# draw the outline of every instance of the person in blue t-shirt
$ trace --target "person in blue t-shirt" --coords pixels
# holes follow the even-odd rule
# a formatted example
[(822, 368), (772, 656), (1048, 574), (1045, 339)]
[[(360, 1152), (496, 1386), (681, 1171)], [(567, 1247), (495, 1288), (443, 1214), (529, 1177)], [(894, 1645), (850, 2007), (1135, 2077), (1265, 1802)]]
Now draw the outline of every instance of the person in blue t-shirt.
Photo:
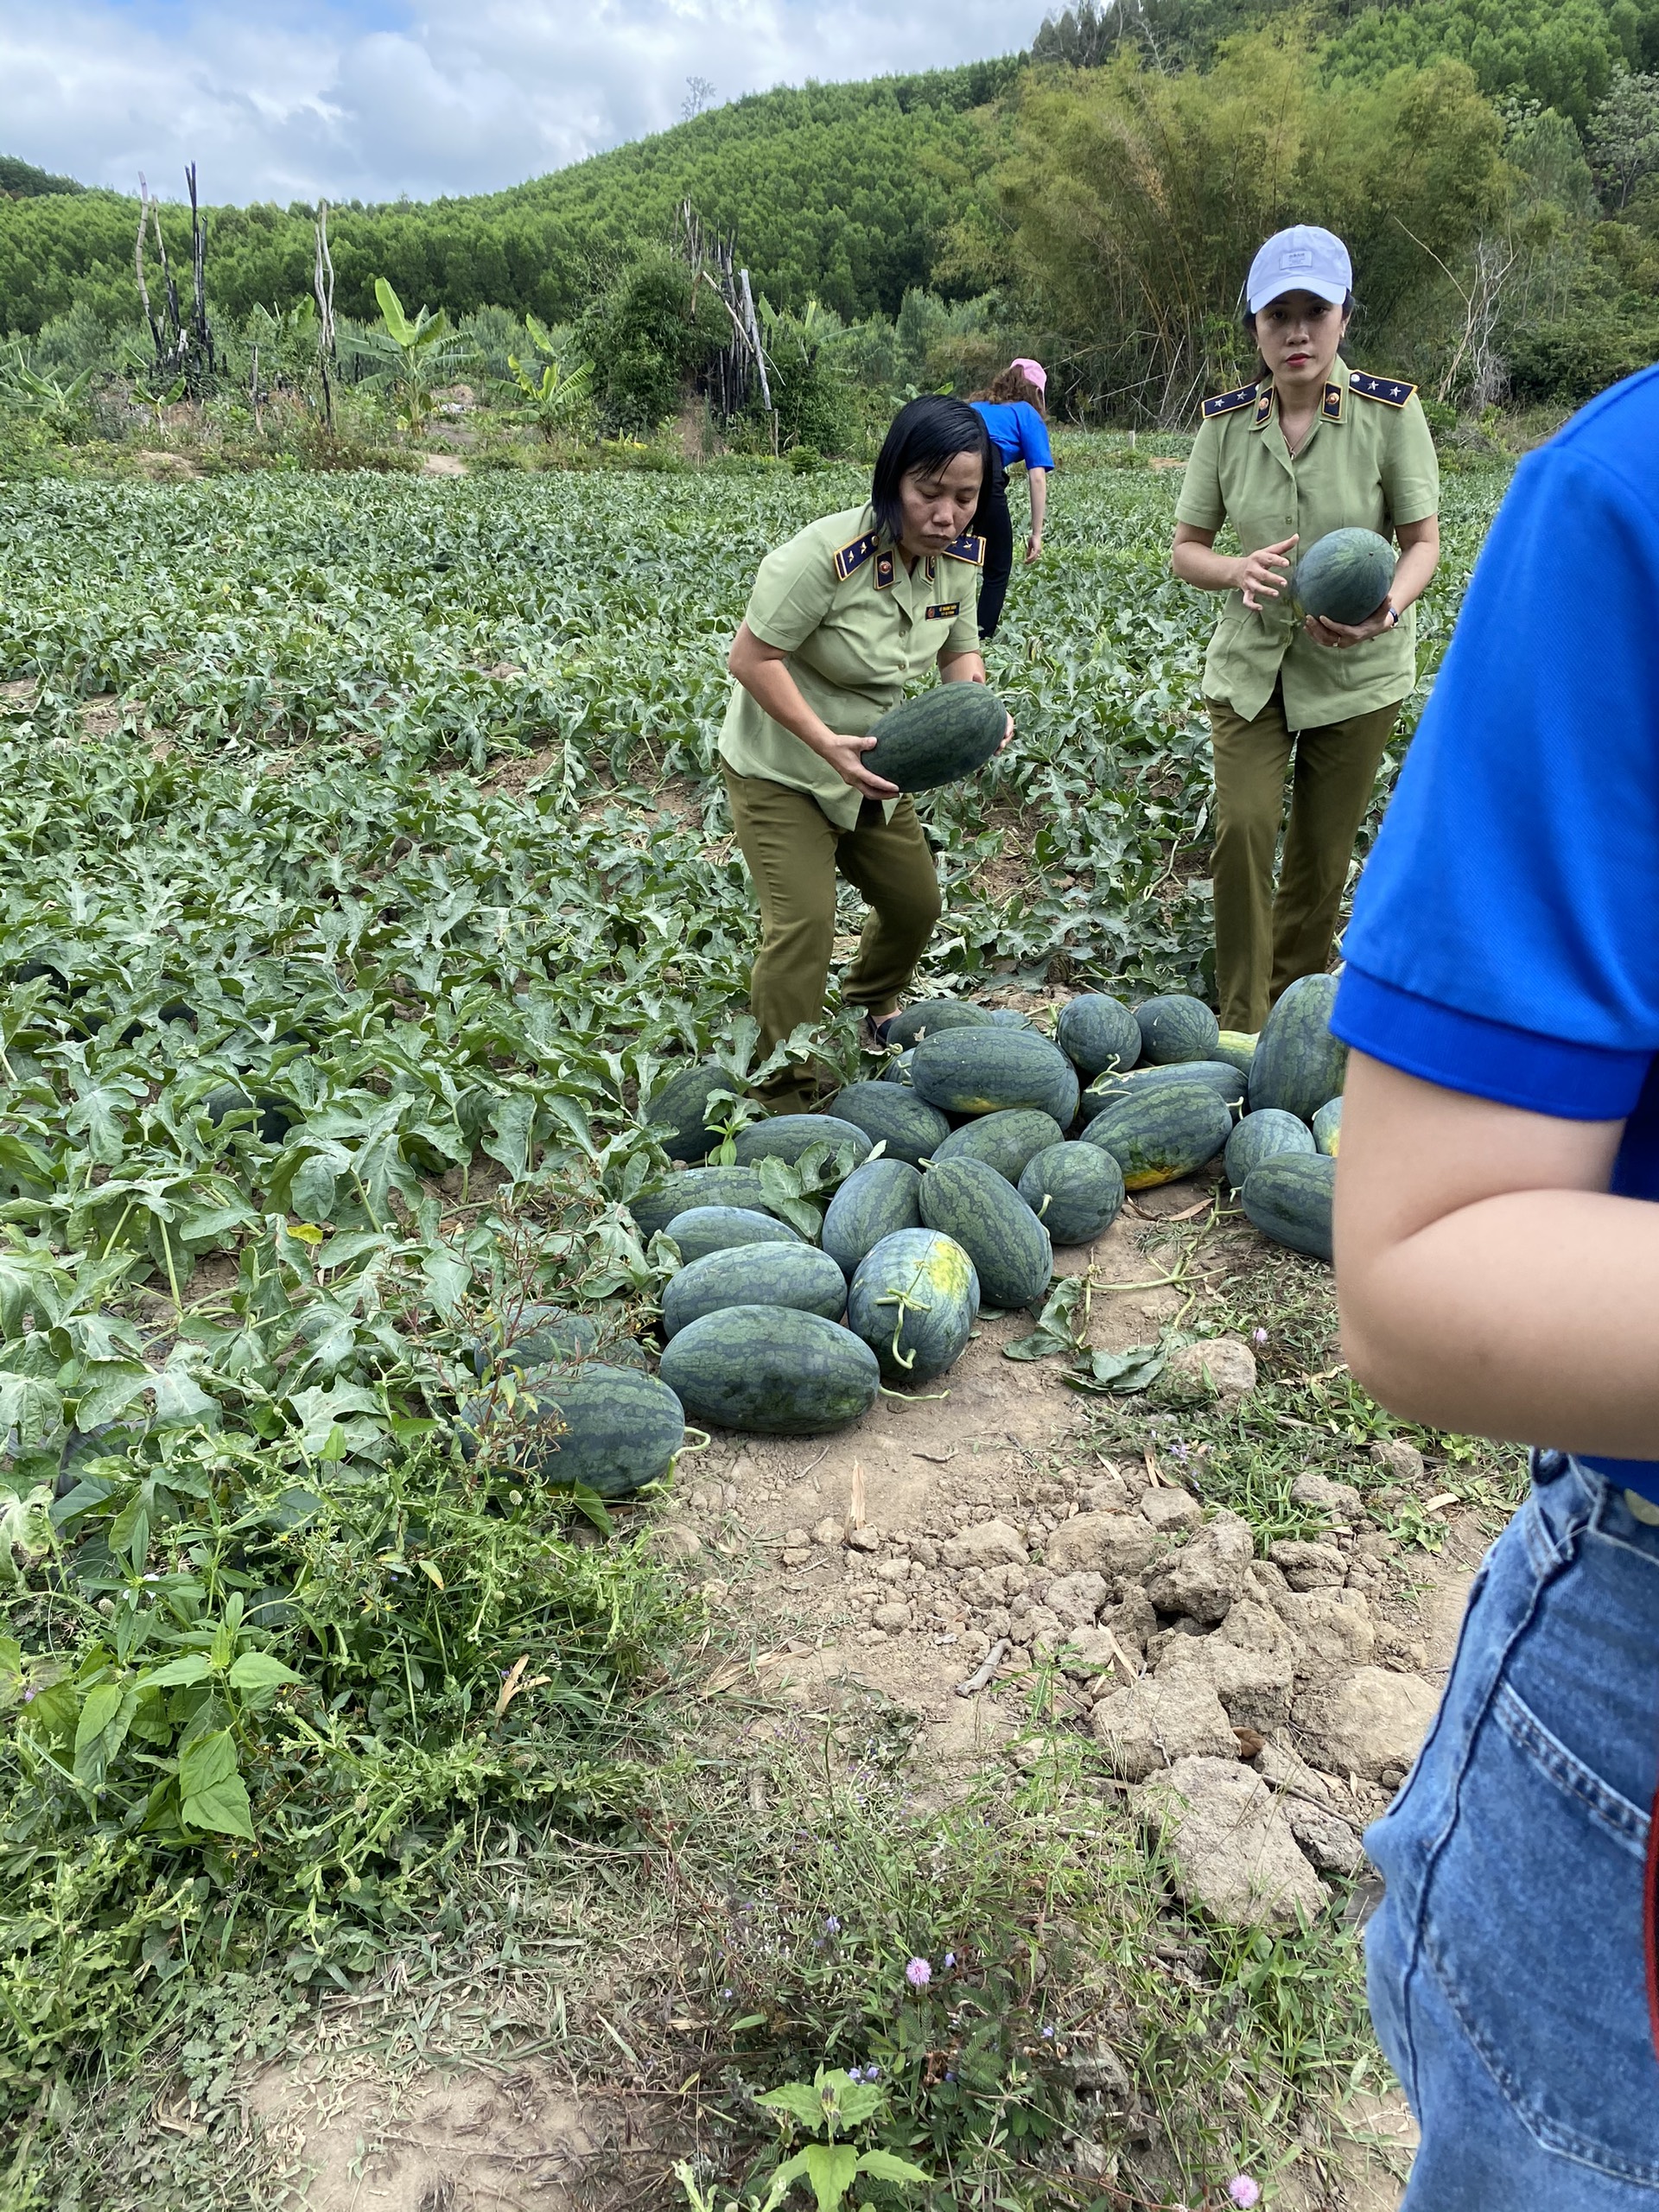
[(1414, 1421), (1534, 1445), (1532, 1495), (1482, 1565), (1440, 1711), (1403, 1790), (1366, 1840), (1388, 1889), (1366, 1937), (1373, 2015), (1423, 2131), (1405, 2205), (1414, 2211), (1659, 2212), (1659, 368), (1614, 386), (1521, 466), (1478, 561), (1455, 633), (1358, 893), (1334, 1024), (1351, 1049), (1337, 1193), (1336, 1261), (1344, 1346), (1354, 1375), (1388, 1407)]
[(1007, 470), (1023, 462), (1027, 471), (1031, 516), (1026, 556), (1027, 563), (1037, 560), (1042, 550), (1046, 500), (1046, 478), (1054, 463), (1045, 418), (1046, 372), (1036, 360), (1021, 356), (969, 402), (985, 421), (993, 452), (992, 477), (979, 518), (988, 543), (978, 607), (979, 632), (982, 641), (994, 637), (1001, 614), (1013, 566), (1013, 526), (1007, 498)]

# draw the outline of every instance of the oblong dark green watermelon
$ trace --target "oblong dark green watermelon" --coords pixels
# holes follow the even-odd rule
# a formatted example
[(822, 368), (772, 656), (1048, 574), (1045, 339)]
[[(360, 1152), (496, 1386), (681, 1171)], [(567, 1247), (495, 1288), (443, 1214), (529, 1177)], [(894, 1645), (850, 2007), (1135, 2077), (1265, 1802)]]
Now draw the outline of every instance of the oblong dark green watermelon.
[(906, 1049), (914, 1046), (924, 1033), (935, 1034), (950, 1028), (991, 1027), (989, 1012), (969, 1001), (953, 999), (920, 1000), (902, 1009), (889, 1020), (885, 1034), (889, 1045)]
[(1132, 1096), (1153, 1084), (1184, 1084), (1208, 1089), (1232, 1109), (1242, 1109), (1246, 1094), (1247, 1080), (1236, 1066), (1227, 1061), (1195, 1061), (1164, 1066), (1149, 1065), (1122, 1075), (1109, 1074), (1097, 1078), (1083, 1095), (1079, 1108), (1085, 1125), (1117, 1099)]
[(920, 1226), (918, 1198), (921, 1174), (909, 1161), (885, 1157), (868, 1162), (853, 1172), (835, 1195), (823, 1217), (822, 1246), (849, 1278), (868, 1253), (885, 1237), (902, 1230)]
[(493, 1368), (510, 1367), (518, 1370), (588, 1358), (598, 1351), (601, 1332), (598, 1322), (591, 1314), (570, 1312), (556, 1305), (532, 1302), (489, 1317), (487, 1339), (472, 1345), (467, 1357), (474, 1374), (481, 1378)]
[(1143, 1059), (1158, 1065), (1215, 1059), (1220, 1028), (1213, 1012), (1200, 1001), (1187, 995), (1170, 994), (1155, 996), (1141, 1002), (1134, 1011), (1141, 1038)]
[(1034, 1155), (1019, 1179), (1018, 1192), (1058, 1247), (1090, 1243), (1110, 1226), (1124, 1204), (1126, 1184), (1114, 1154), (1096, 1145), (1075, 1142), (1057, 1144)]
[(875, 1353), (884, 1380), (891, 1384), (927, 1382), (952, 1367), (967, 1344), (979, 1312), (980, 1287), (974, 1265), (963, 1248), (949, 1236), (919, 1226), (888, 1235), (867, 1254), (854, 1274), (848, 1300), (848, 1325)]
[(626, 1497), (666, 1476), (683, 1443), (684, 1417), (680, 1400), (669, 1386), (641, 1370), (589, 1362), (572, 1370), (532, 1370), (518, 1378), (512, 1389), (501, 1386), (462, 1408), (457, 1421), (463, 1452), (501, 1470), (556, 1483), (575, 1482), (607, 1498)]
[(1396, 566), (1396, 554), (1389, 541), (1372, 531), (1359, 527), (1344, 527), (1329, 533), (1312, 544), (1297, 562), (1291, 590), (1306, 614), (1351, 626), (1361, 624), (1375, 614), (1389, 594)]
[(912, 1089), (914, 1047), (907, 1047), (888, 1059), (878, 1080), (891, 1086)]
[(202, 1107), (212, 1124), (218, 1128), (231, 1114), (252, 1110), (258, 1116), (252, 1128), (259, 1141), (269, 1145), (279, 1145), (302, 1118), (299, 1108), (290, 1101), (271, 1094), (251, 1092), (232, 1084), (216, 1088), (203, 1099)]
[(1234, 1128), (1225, 1146), (1224, 1169), (1228, 1182), (1237, 1190), (1254, 1169), (1267, 1160), (1286, 1154), (1311, 1154), (1316, 1147), (1307, 1125), (1294, 1116), (1278, 1109), (1262, 1109), (1245, 1115)]
[(784, 1221), (753, 1209), (721, 1205), (705, 1205), (690, 1208), (670, 1219), (665, 1232), (679, 1248), (683, 1263), (687, 1264), (712, 1252), (764, 1243), (804, 1243), (798, 1231)]
[(1046, 1292), (1052, 1273), (1052, 1243), (1048, 1232), (1011, 1184), (982, 1161), (957, 1158), (934, 1165), (924, 1173), (919, 1198), (923, 1224), (958, 1243), (974, 1263), (985, 1304), (1007, 1310), (1030, 1305)]
[(1131, 1094), (1115, 1102), (1085, 1127), (1079, 1141), (1101, 1146), (1116, 1159), (1128, 1191), (1151, 1187), (1192, 1173), (1224, 1150), (1234, 1122), (1230, 1110), (1211, 1089), (1195, 1084), (1169, 1084), (1137, 1086)]
[(907, 792), (926, 791), (965, 778), (984, 766), (1001, 747), (1007, 723), (1007, 710), (983, 683), (951, 682), (920, 694), (884, 715), (868, 734), (877, 741), (861, 760), (866, 770)]
[(778, 1306), (744, 1306), (708, 1314), (683, 1329), (664, 1349), (660, 1372), (692, 1420), (726, 1428), (779, 1434), (810, 1433), (843, 1427), (868, 1411), (879, 1395), (880, 1376), (874, 1353), (850, 1331), (818, 1315)]
[(1228, 1062), (1245, 1075), (1248, 1079), (1259, 1039), (1257, 1033), (1220, 1031), (1215, 1050), (1216, 1058)]
[(695, 1207), (720, 1206), (767, 1211), (760, 1175), (753, 1167), (721, 1165), (690, 1168), (652, 1184), (626, 1202), (642, 1236), (648, 1238), (666, 1228), (673, 1217)]
[(1065, 1130), (1076, 1118), (1080, 1094), (1076, 1071), (1058, 1046), (1034, 1032), (987, 1028), (955, 1030), (925, 1038), (916, 1048), (911, 1078), (917, 1095), (944, 1112), (960, 1115), (978, 1115), (1023, 1107), (1047, 1113)]
[(1132, 1010), (1124, 1003), (1105, 994), (1084, 994), (1072, 999), (1061, 1009), (1057, 1027), (1057, 1042), (1084, 1078), (1093, 1078), (1109, 1070), (1127, 1071), (1138, 1062), (1143, 1047), (1140, 1026)]
[(853, 1146), (857, 1160), (866, 1158), (872, 1147), (870, 1138), (856, 1125), (828, 1114), (789, 1114), (772, 1116), (752, 1124), (738, 1133), (733, 1143), (738, 1165), (749, 1166), (768, 1158), (794, 1164), (814, 1145)]
[(820, 1314), (830, 1321), (839, 1320), (847, 1303), (847, 1281), (842, 1268), (830, 1254), (804, 1242), (791, 1245), (760, 1244), (712, 1251), (683, 1267), (663, 1288), (661, 1305), (664, 1335), (670, 1339), (702, 1316), (737, 1306), (777, 1306)]
[(645, 1115), (671, 1159), (688, 1162), (702, 1161), (721, 1140), (721, 1132), (705, 1124), (704, 1116), (710, 1094), (717, 1090), (734, 1091), (741, 1089), (728, 1071), (711, 1062), (702, 1062), (676, 1073), (652, 1098)]
[(1267, 1160), (1250, 1172), (1240, 1190), (1241, 1205), (1253, 1225), (1273, 1241), (1330, 1262), (1332, 1256), (1332, 1212), (1336, 1161), (1326, 1154), (1286, 1154)]
[(1036, 1154), (1062, 1141), (1064, 1132), (1053, 1116), (1038, 1109), (1016, 1108), (979, 1116), (954, 1129), (938, 1146), (932, 1156), (935, 1161), (953, 1158), (974, 1158), (983, 1161), (1016, 1185), (1027, 1163)]
[(1033, 1029), (1035, 1026), (1028, 1014), (1017, 1008), (1005, 1007), (989, 1009), (988, 1015), (989, 1026), (1019, 1029)]
[(1311, 1126), (1318, 1152), (1335, 1157), (1338, 1154), (1343, 1106), (1343, 1098), (1339, 1096), (1329, 1101), (1314, 1114)]
[(1262, 1032), (1249, 1074), (1249, 1109), (1279, 1108), (1309, 1123), (1319, 1109), (1343, 1090), (1347, 1050), (1329, 1027), (1338, 986), (1334, 976), (1319, 975), (1299, 978), (1287, 987), (1273, 1008)]
[(882, 1080), (853, 1084), (838, 1092), (830, 1103), (834, 1116), (856, 1125), (871, 1142), (883, 1142), (887, 1157), (919, 1166), (950, 1135), (950, 1124), (944, 1115), (896, 1083)]

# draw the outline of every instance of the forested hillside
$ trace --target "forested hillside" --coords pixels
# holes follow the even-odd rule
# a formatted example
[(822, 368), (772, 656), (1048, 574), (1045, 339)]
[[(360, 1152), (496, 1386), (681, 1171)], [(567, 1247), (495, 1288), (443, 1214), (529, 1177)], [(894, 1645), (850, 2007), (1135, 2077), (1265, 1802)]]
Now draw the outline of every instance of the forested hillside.
[[(1014, 83), (1019, 65), (1010, 60), (922, 76), (775, 92), (740, 100), (648, 138), (499, 194), (378, 207), (340, 207), (330, 218), (340, 311), (372, 317), (374, 276), (388, 276), (404, 297), (444, 306), (454, 317), (490, 303), (561, 321), (575, 315), (611, 265), (666, 232), (687, 195), (712, 228), (735, 231), (764, 288), (779, 305), (801, 307), (814, 296), (849, 318), (897, 311), (907, 287), (925, 286), (978, 144), (971, 114)], [(110, 322), (131, 318), (137, 201), (102, 192), (0, 201), (0, 321), (29, 333), (83, 301)], [(231, 316), (304, 297), (312, 281), (312, 209), (258, 206), (212, 209), (210, 245), (214, 304)], [(162, 214), (170, 250), (184, 250), (188, 218), (177, 207)]]
[[(1571, 405), (1659, 353), (1659, 0), (1082, 0), (1045, 22), (1029, 54), (924, 75), (758, 94), (499, 194), (329, 212), (340, 317), (373, 322), (376, 279), (460, 324), (475, 368), (504, 386), (527, 311), (556, 327), (560, 356), (590, 362), (598, 427), (638, 436), (707, 391), (709, 359), (728, 336), (724, 315), (673, 260), (681, 203), (691, 202), (705, 232), (734, 235), (778, 359), (785, 405), (766, 435), (838, 453), (909, 387), (971, 388), (1012, 351), (1039, 350), (1058, 369), (1052, 401), (1072, 418), (1185, 423), (1203, 390), (1249, 372), (1254, 357), (1237, 321), (1238, 282), (1259, 239), (1287, 221), (1325, 222), (1353, 246), (1361, 312), (1349, 345), (1356, 360), (1418, 379), (1435, 403), (1477, 416), (1495, 402)], [(0, 162), (0, 323), (19, 340), (30, 374), (119, 376), (135, 359), (137, 201)], [(315, 210), (302, 205), (207, 209), (208, 302), (235, 382), (246, 391), (255, 353), (285, 379), (315, 342), (294, 319), (312, 289)], [(170, 252), (187, 254), (185, 213), (162, 213)], [(336, 363), (348, 378), (364, 368), (362, 349)]]

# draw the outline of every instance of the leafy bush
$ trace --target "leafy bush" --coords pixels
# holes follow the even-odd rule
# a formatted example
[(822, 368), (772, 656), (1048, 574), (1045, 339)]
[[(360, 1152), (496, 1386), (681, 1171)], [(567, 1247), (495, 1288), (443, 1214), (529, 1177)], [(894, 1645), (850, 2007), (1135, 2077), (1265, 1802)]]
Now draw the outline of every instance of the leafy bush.
[(1599, 312), (1589, 312), (1561, 323), (1515, 331), (1508, 339), (1506, 348), (1511, 391), (1521, 401), (1576, 409), (1610, 386), (1659, 359), (1659, 322), (1634, 322)]
[(647, 433), (678, 408), (689, 382), (726, 340), (724, 313), (702, 287), (694, 296), (687, 270), (665, 252), (643, 255), (621, 270), (578, 326), (582, 351), (594, 365), (594, 397), (600, 418), (608, 432), (637, 435)]

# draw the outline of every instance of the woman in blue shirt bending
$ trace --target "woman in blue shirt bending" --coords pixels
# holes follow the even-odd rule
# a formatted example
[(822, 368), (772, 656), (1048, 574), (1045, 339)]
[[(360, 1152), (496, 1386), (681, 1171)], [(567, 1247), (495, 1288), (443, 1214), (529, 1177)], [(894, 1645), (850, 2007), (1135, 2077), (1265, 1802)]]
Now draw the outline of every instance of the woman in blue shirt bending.
[(1012, 570), (1013, 531), (1007, 495), (1007, 469), (1023, 461), (1028, 474), (1031, 525), (1027, 542), (1027, 562), (1034, 562), (1041, 552), (1046, 496), (1046, 474), (1054, 465), (1044, 416), (1046, 375), (1039, 363), (1020, 357), (996, 377), (988, 390), (969, 402), (984, 420), (991, 443), (994, 471), (980, 512), (980, 525), (988, 540), (978, 609), (979, 634), (988, 641), (998, 626)]

